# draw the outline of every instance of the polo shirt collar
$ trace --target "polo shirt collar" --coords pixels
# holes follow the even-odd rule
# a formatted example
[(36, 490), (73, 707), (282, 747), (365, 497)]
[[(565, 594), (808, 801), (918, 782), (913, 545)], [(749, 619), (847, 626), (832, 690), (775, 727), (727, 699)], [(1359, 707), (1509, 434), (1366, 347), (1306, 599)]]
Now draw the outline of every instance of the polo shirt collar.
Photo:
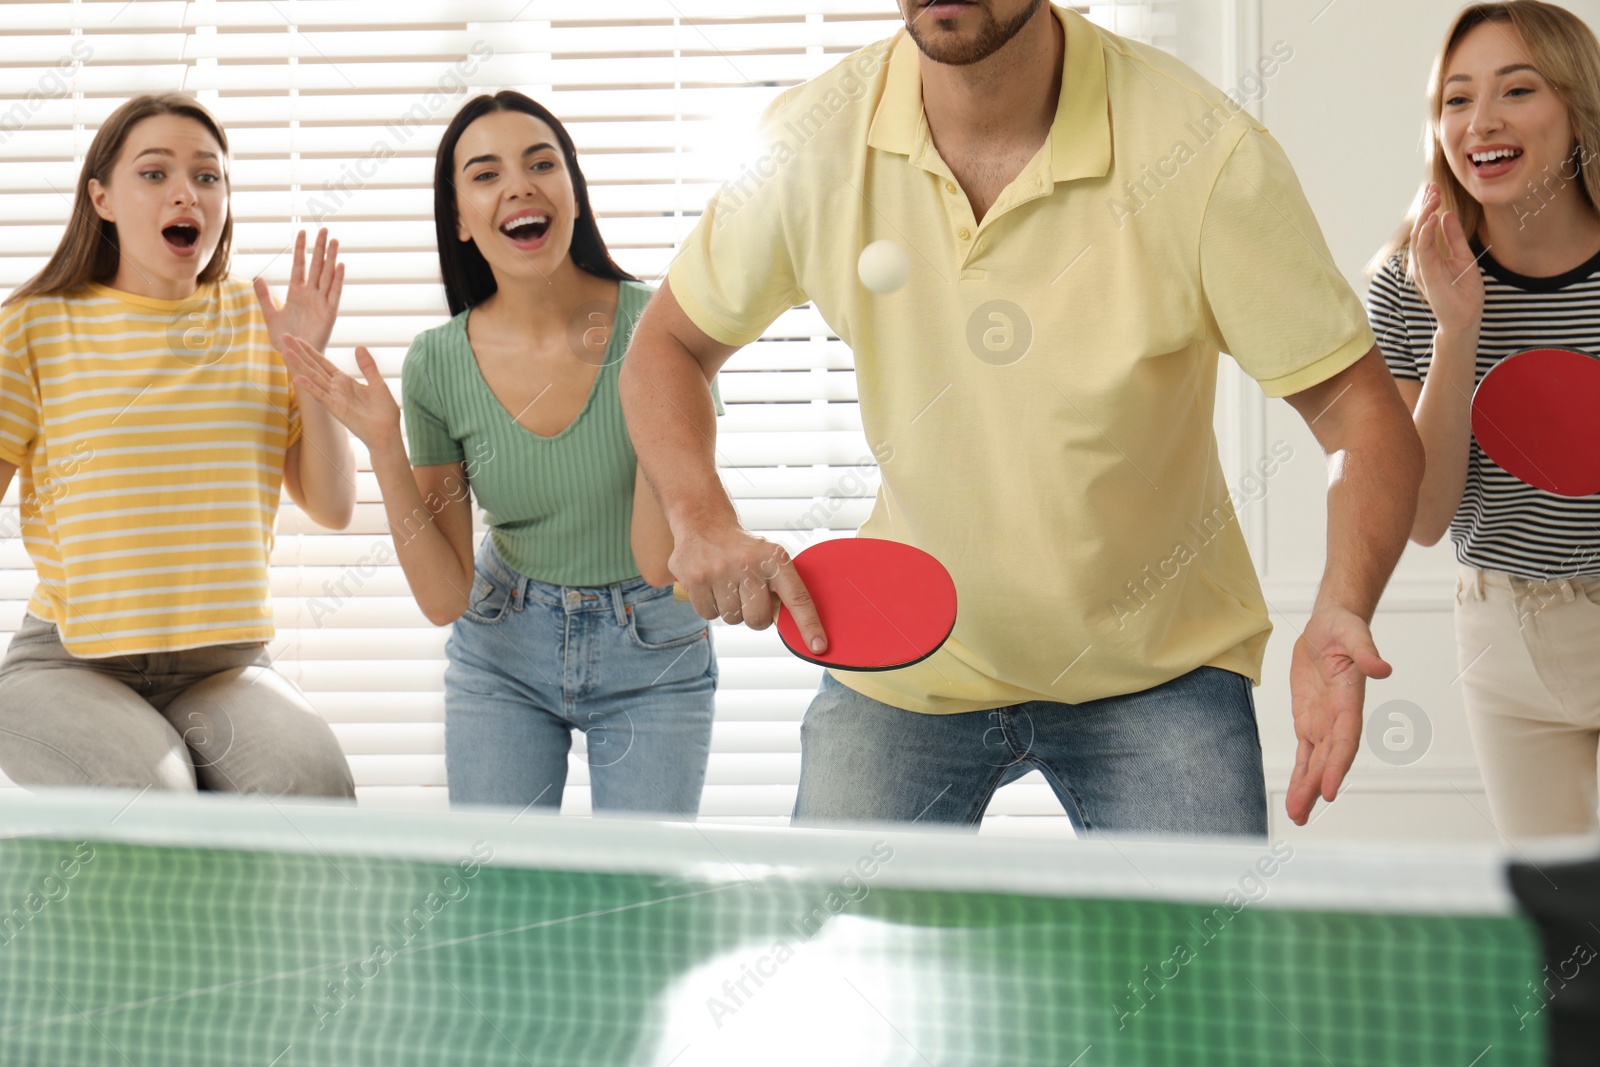
[[(1062, 86), (1050, 135), (1050, 175), (1052, 182), (1106, 176), (1111, 164), (1111, 131), (1105, 61), (1098, 30), (1079, 14), (1051, 5), (1066, 34)], [(921, 98), (919, 49), (903, 28), (891, 52), (884, 92), (876, 108), (868, 137), (868, 146), (904, 155), (916, 163), (923, 151), (932, 149)]]

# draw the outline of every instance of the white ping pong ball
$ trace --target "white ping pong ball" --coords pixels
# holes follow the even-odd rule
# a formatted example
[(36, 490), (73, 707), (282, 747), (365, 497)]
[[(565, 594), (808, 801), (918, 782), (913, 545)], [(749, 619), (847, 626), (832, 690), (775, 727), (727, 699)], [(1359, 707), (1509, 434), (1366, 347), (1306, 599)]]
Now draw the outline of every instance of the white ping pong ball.
[(862, 284), (875, 293), (882, 294), (892, 293), (902, 287), (908, 280), (910, 267), (909, 259), (904, 249), (892, 240), (878, 240), (869, 244), (862, 250), (858, 262), (858, 274)]

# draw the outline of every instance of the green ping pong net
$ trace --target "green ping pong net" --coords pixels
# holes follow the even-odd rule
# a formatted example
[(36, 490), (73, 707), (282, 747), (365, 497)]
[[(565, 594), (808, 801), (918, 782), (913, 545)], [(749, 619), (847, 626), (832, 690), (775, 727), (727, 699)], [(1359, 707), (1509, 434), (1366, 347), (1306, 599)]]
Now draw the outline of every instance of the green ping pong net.
[(1543, 1062), (1538, 940), (1508, 895), (1501, 857), (1489, 852), (1310, 848), (1280, 844), (987, 838), (892, 827), (834, 831), (590, 820), (486, 810), (421, 814), (234, 797), (12, 792), (0, 803), (0, 1064), (261, 1067), (439, 1064), (688, 1067), (737, 1064), (1274, 1067), (1502, 1067)]

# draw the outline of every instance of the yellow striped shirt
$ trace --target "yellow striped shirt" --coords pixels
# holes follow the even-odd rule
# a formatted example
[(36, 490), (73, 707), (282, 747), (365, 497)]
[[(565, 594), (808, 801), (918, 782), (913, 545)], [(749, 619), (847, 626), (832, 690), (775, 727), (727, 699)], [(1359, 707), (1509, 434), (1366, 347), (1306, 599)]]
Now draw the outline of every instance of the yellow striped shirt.
[(268, 641), (274, 636), (268, 570), (286, 452), (299, 435), (299, 418), (289, 373), (274, 349), (250, 284), (228, 278), (182, 301), (150, 299), (93, 283), (67, 294), (30, 297), (0, 311), (0, 458), (20, 468), (21, 534), (39, 577), (27, 611), (57, 624), (67, 650), (84, 659), (177, 650), (231, 642)]

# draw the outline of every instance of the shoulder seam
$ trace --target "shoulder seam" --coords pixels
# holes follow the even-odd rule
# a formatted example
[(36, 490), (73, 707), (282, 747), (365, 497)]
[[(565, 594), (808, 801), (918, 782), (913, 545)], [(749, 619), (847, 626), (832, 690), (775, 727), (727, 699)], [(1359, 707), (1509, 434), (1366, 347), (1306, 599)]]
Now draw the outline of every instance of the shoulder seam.
[[(1119, 42), (1126, 43), (1126, 39), (1114, 35), (1109, 38), (1099, 27), (1095, 27), (1103, 47), (1130, 62), (1138, 64), (1142, 70), (1160, 77), (1173, 86), (1205, 105), (1215, 107), (1225, 106), (1219, 103), (1214, 105), (1197, 89), (1175, 78), (1166, 71), (1152, 65), (1138, 52), (1121, 47)], [(1266, 132), (1268, 128), (1219, 88), (1218, 92), (1227, 100), (1235, 104), (1236, 110), (1232, 111), (1229, 118), (1243, 116), (1246, 120), (1246, 129), (1240, 136), (1240, 140), (1250, 131), (1256, 129)]]

